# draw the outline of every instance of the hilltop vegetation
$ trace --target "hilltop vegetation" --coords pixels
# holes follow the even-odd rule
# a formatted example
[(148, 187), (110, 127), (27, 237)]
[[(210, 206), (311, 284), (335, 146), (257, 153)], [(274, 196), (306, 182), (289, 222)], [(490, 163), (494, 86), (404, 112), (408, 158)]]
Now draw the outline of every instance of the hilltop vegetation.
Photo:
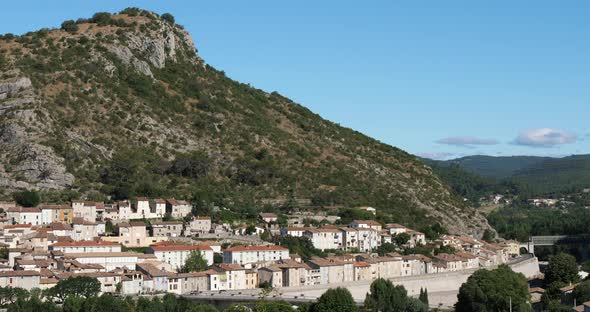
[[(0, 113), (0, 186), (5, 188), (4, 197), (9, 197), (12, 191), (32, 188), (43, 190), (43, 200), (61, 201), (77, 197), (104, 200), (113, 200), (138, 196), (187, 198), (192, 201), (201, 214), (219, 206), (240, 216), (253, 217), (258, 210), (313, 208), (319, 209), (371, 205), (379, 208), (378, 219), (383, 222), (397, 222), (418, 228), (437, 220), (454, 232), (482, 233), (488, 226), (483, 217), (468, 206), (415, 157), (403, 151), (326, 120), (276, 92), (268, 93), (233, 80), (201, 60), (189, 35), (171, 16), (130, 8), (117, 14), (97, 13), (92, 18), (64, 22), (59, 30), (45, 29), (20, 36), (5, 35), (0, 38), (0, 91)], [(301, 199), (311, 202), (310, 207), (297, 206)], [(279, 203), (266, 208), (268, 202)]]

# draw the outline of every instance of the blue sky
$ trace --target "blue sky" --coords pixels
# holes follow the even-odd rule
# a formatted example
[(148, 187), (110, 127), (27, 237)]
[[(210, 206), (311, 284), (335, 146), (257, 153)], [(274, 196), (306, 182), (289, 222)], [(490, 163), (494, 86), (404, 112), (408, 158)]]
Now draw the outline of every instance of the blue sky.
[(587, 17), (590, 12), (590, 1), (416, 1), (273, 1), (114, 1), (37, 1), (21, 0), (5, 2), (0, 13), (0, 33), (22, 33), (44, 27), (58, 27), (63, 20), (89, 16), (98, 11), (115, 12), (131, 5), (162, 13), (170, 12), (192, 35), (202, 57), (210, 64), (226, 72), (230, 77), (268, 91), (277, 91), (308, 107), (324, 117), (415, 154), (446, 158), (475, 154), (502, 155), (562, 155), (590, 153), (590, 128), (588, 124), (590, 73), (590, 24)]

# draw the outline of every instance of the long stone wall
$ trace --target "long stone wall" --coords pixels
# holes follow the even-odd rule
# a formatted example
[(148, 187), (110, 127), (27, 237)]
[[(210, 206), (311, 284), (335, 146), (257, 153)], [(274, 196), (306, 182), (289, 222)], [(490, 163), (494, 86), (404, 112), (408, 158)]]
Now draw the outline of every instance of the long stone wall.
[[(454, 272), (404, 277), (390, 279), (395, 285), (403, 285), (411, 296), (417, 296), (422, 288), (428, 289), (431, 306), (450, 307), (456, 302), (458, 290), (467, 279), (477, 269), (471, 269), (458, 272)], [(299, 296), (303, 295), (307, 298), (312, 297), (318, 298), (327, 288), (344, 287), (350, 290), (355, 300), (360, 301), (364, 300), (366, 294), (370, 288), (371, 281), (357, 281), (337, 284), (282, 288), (281, 293), (285, 296)], [(539, 265), (536, 257), (520, 259), (509, 264), (510, 267), (516, 272), (522, 273), (526, 278), (533, 278), (539, 274)], [(496, 267), (490, 267), (491, 270)]]

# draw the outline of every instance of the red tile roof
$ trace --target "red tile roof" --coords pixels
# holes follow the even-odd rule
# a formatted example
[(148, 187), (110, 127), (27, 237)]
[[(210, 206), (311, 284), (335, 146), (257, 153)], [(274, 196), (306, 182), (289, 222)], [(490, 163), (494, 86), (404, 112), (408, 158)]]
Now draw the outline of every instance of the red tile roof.
[(86, 241), (64, 242), (59, 242), (51, 245), (49, 246), (62, 247), (79, 247), (86, 246), (90, 247), (99, 246), (120, 246), (118, 243), (99, 240), (101, 241)]
[(253, 245), (249, 246), (237, 246), (228, 248), (223, 251), (228, 251), (232, 252), (237, 251), (270, 251), (274, 250), (279, 251), (288, 251), (288, 249), (277, 245)]
[(212, 250), (209, 246), (203, 245), (153, 245), (149, 247), (154, 251), (183, 251), (202, 250)]

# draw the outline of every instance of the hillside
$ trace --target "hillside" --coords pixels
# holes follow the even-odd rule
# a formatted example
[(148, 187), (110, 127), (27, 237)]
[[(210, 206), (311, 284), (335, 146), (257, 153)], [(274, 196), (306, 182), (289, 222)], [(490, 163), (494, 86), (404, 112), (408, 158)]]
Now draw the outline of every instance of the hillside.
[(423, 164), (412, 155), (324, 119), (276, 92), (268, 93), (232, 80), (200, 58), (190, 36), (167, 15), (165, 20), (154, 13), (135, 9), (126, 9), (119, 14), (97, 13), (93, 18), (67, 22), (58, 30), (45, 29), (21, 36), (3, 35), (0, 41), (0, 184), (7, 198), (13, 190), (30, 188), (43, 190), (44, 199), (64, 200), (79, 197), (111, 200), (138, 196), (161, 197), (173, 196), (190, 199), (203, 214), (215, 207), (223, 207), (237, 218), (251, 216), (271, 201), (286, 210), (297, 209), (300, 202), (311, 202), (310, 206), (318, 208), (369, 205), (380, 208), (379, 220), (417, 226), (440, 222), (454, 232), (481, 233), (489, 227), (483, 217), (465, 204)]

